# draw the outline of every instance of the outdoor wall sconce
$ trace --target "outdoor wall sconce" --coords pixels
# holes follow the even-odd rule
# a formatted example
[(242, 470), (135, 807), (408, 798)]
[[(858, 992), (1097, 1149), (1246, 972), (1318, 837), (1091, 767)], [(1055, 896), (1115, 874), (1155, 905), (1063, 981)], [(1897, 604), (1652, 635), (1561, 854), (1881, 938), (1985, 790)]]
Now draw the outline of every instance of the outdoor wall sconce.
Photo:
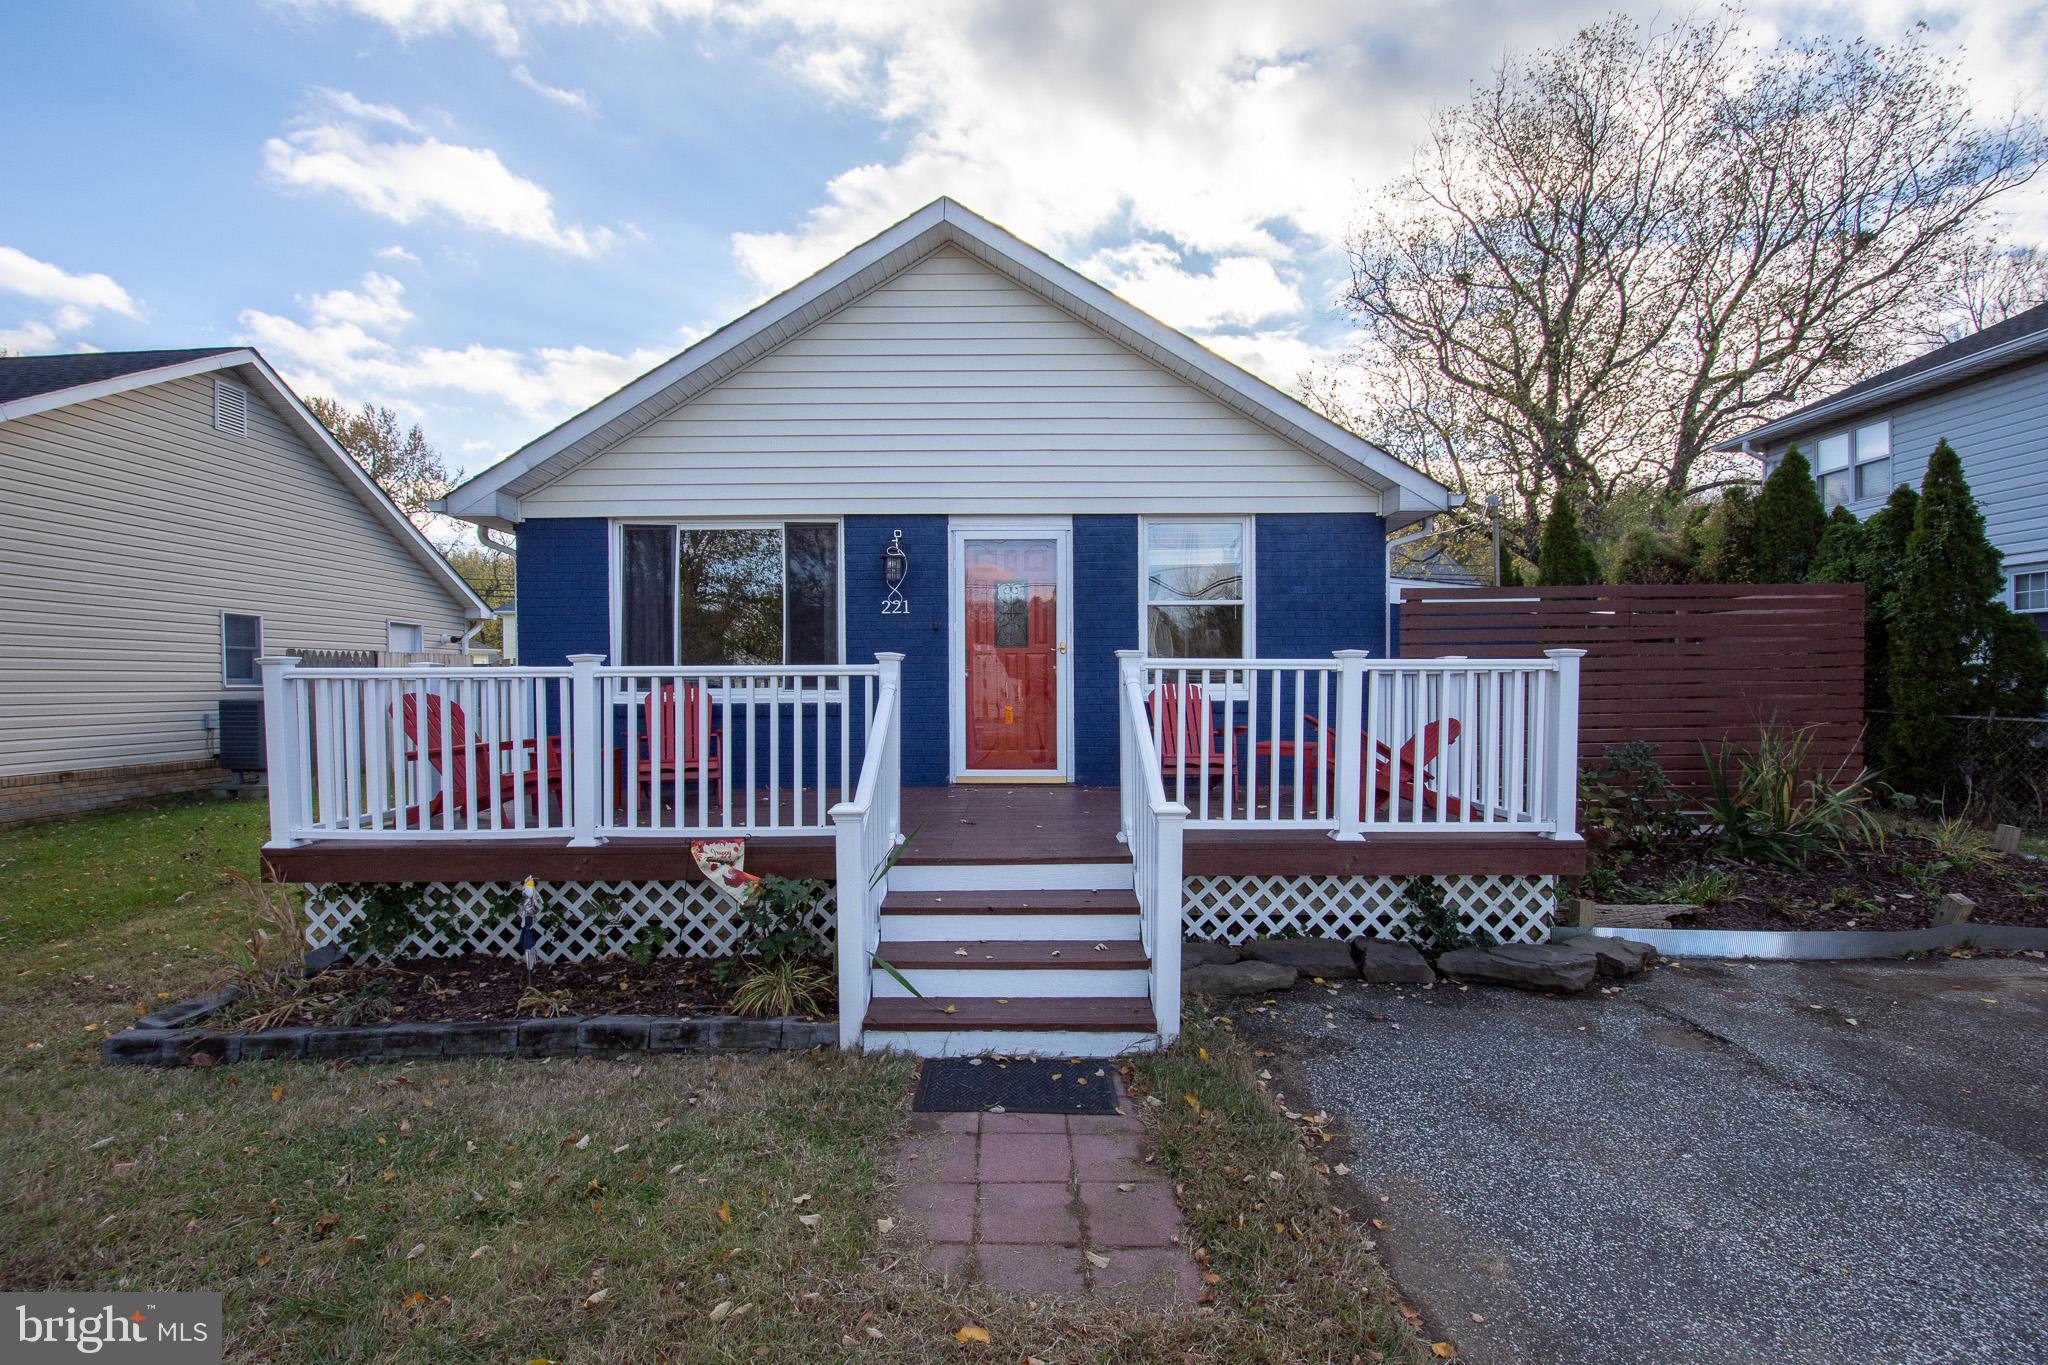
[(901, 587), (907, 576), (907, 555), (901, 544), (901, 530), (892, 531), (892, 539), (883, 552), (883, 575), (886, 591), (880, 614), (909, 614), (909, 602), (902, 596)]

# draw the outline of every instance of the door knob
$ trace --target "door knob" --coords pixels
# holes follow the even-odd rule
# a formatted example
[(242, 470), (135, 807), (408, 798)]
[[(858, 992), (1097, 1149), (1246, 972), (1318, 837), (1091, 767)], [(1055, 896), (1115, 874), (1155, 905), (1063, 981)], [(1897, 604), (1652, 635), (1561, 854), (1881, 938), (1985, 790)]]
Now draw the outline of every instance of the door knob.
[(1066, 642), (1063, 641), (1058, 644), (1058, 652), (1063, 655), (1067, 653), (1068, 646)]

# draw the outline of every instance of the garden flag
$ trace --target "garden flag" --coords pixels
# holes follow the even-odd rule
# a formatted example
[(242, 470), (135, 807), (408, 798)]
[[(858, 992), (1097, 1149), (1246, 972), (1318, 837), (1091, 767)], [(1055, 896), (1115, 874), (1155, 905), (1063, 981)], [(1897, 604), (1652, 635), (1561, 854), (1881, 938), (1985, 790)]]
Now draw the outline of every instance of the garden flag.
[(523, 956), (525, 967), (530, 972), (535, 965), (537, 942), (537, 917), (540, 901), (535, 879), (529, 875), (523, 879), (518, 945), (518, 949)]
[(744, 907), (759, 893), (760, 878), (744, 870), (746, 841), (742, 839), (694, 840), (691, 846), (694, 859), (707, 881)]

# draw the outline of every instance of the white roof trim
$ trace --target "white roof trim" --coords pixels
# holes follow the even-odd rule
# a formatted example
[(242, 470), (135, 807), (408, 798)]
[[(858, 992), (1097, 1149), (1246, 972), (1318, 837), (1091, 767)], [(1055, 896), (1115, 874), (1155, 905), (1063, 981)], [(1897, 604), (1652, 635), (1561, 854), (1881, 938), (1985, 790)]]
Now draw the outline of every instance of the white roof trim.
[(518, 497), (551, 483), (627, 435), (647, 425), (942, 246), (954, 245), (1324, 462), (1380, 492), (1387, 520), (1399, 525), (1454, 506), (1458, 500), (1443, 486), (956, 202), (941, 197), (778, 296), (774, 297), (452, 490), (442, 505), (447, 514), (500, 525), (516, 519)]
[(373, 513), (385, 520), (416, 558), (463, 604), (468, 620), (489, 619), (492, 610), (354, 458), (350, 456), (256, 350), (244, 348), (39, 394), (0, 406), (0, 423), (179, 379), (222, 370), (240, 370), (270, 394), (306, 443), (314, 448)]

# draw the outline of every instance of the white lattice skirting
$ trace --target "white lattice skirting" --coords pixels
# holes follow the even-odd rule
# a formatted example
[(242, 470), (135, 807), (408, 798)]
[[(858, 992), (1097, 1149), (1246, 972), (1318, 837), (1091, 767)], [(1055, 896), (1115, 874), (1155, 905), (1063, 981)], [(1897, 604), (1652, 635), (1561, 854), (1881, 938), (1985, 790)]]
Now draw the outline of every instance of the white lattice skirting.
[[(1183, 908), (1186, 938), (1234, 943), (1280, 935), (1348, 939), (1361, 936), (1415, 938), (1408, 909), (1402, 902), (1405, 878), (1381, 876), (1205, 876), (1186, 879)], [(1552, 877), (1449, 875), (1437, 879), (1467, 930), (1484, 929), (1501, 942), (1547, 942), (1555, 892)]]
[[(624, 954), (656, 930), (666, 931), (659, 955), (715, 957), (733, 952), (740, 927), (734, 903), (704, 882), (545, 883), (540, 888), (544, 906), (535, 954), (545, 962), (586, 961)], [(430, 890), (445, 901), (447, 913), (440, 928), (421, 930), (406, 941), (395, 957), (436, 957), (472, 954), (511, 956), (518, 954), (518, 915), (503, 913), (506, 905), (517, 907), (518, 885), (509, 883), (443, 883), (410, 891)], [(337, 885), (306, 886), (307, 946), (317, 948), (344, 941), (363, 912), (363, 893), (359, 888)], [(828, 891), (813, 909), (809, 926), (829, 938), (834, 928), (834, 896)]]

